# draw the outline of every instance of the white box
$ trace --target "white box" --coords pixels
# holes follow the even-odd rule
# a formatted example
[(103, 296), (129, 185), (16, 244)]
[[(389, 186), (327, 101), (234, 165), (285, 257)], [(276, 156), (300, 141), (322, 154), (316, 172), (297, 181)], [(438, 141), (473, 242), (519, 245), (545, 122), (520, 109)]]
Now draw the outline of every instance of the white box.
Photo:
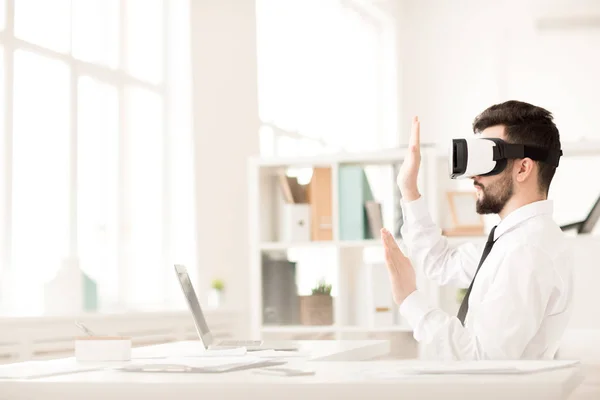
[(88, 337), (78, 337), (75, 341), (75, 356), (77, 361), (129, 361), (131, 358), (131, 353), (132, 343), (131, 338), (125, 337), (103, 336), (92, 336)]
[(311, 240), (311, 233), (310, 204), (283, 204), (280, 228), (280, 241), (285, 242), (307, 242)]

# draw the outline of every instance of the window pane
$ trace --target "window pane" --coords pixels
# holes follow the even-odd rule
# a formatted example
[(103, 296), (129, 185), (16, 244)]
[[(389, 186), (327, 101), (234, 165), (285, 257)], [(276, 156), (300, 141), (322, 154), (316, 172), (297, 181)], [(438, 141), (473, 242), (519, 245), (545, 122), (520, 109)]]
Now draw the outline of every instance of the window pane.
[(162, 105), (161, 98), (155, 93), (140, 88), (132, 88), (126, 91), (127, 147), (127, 169), (126, 186), (128, 191), (126, 212), (129, 217), (129, 235), (127, 249), (128, 258), (126, 268), (127, 272), (126, 291), (128, 305), (139, 307), (151, 307), (163, 304), (164, 282), (164, 270), (169, 267), (163, 261), (162, 243), (163, 235), (163, 160)]
[(119, 6), (119, 0), (73, 0), (73, 56), (84, 61), (106, 65), (115, 68), (118, 66)]
[(6, 0), (0, 0), (0, 30), (1, 30), (5, 29), (6, 21), (5, 22), (6, 4)]
[[(195, 195), (194, 188), (191, 104), (191, 76), (189, 28), (189, 1), (174, 1), (169, 4), (170, 31), (168, 37), (168, 52), (167, 56), (169, 79), (169, 97), (170, 101), (168, 134), (170, 155), (169, 160), (169, 167), (170, 231), (169, 245), (170, 265), (177, 263), (191, 266), (195, 265), (195, 218), (194, 213)], [(187, 304), (177, 281), (169, 278), (169, 286), (167, 293), (169, 305), (185, 308)], [(196, 285), (197, 274), (197, 268), (189, 268), (190, 277)]]
[(127, 71), (137, 78), (154, 83), (160, 83), (162, 80), (163, 32), (163, 0), (126, 0), (126, 30), (125, 34), (126, 42), (126, 65)]
[(78, 248), (81, 268), (99, 285), (100, 302), (104, 308), (114, 306), (118, 300), (117, 252), (116, 248), (117, 234), (118, 137), (118, 100), (116, 87), (99, 82), (89, 77), (80, 77), (78, 83)]
[(70, 48), (70, 27), (71, 25), (70, 0), (15, 0), (15, 36), (26, 41), (54, 50), (62, 52), (68, 52)]
[(387, 140), (383, 130), (396, 119), (393, 114), (385, 114), (384, 99), (393, 83), (387, 81), (383, 73), (391, 65), (383, 60), (384, 50), (381, 29), (337, 0), (301, 1), (256, 0), (257, 20), (257, 53), (259, 114), (261, 121), (273, 124), (282, 129), (320, 140), (332, 149), (340, 148), (349, 151), (367, 151), (382, 147)]
[(14, 113), (12, 214), (13, 220), (12, 243), (13, 267), (18, 275), (14, 284), (15, 293), (14, 310), (20, 314), (37, 313), (43, 311), (43, 290), (34, 285), (50, 281), (68, 256), (69, 200), (69, 187), (70, 81), (70, 71), (66, 64), (28, 52), (17, 50), (14, 57)]
[[(5, 198), (6, 194), (5, 189), (6, 185), (5, 176), (6, 167), (5, 152), (5, 114), (4, 99), (5, 95), (4, 88), (4, 50), (3, 46), (0, 46), (0, 221), (5, 219), (4, 218), (6, 210)], [(4, 297), (2, 293), (5, 282), (3, 273), (4, 271), (6, 259), (6, 250), (4, 246), (6, 242), (6, 238), (5, 234), (7, 233), (5, 224), (0, 224), (0, 309), (2, 309)], [(0, 0), (0, 5), (3, 2)]]

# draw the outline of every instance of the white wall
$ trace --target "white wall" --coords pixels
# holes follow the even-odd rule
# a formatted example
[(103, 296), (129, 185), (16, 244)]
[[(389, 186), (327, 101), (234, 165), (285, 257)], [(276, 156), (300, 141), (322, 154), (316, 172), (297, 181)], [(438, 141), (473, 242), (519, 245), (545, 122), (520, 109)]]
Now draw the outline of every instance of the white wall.
[(248, 296), (248, 230), (246, 162), (248, 157), (258, 152), (258, 115), (254, 0), (204, 0), (191, 2), (191, 17), (193, 70), (193, 107), (196, 173), (198, 253), (199, 281), (197, 285), (202, 301), (206, 301), (206, 291), (214, 277), (224, 278), (226, 286), (226, 305), (237, 308), (246, 307)]
[[(400, 62), (402, 69), (402, 84), (401, 93), (404, 117), (403, 132), (407, 133), (409, 118), (417, 113), (422, 119), (422, 141), (444, 141), (459, 135), (470, 135), (472, 119), (488, 105), (510, 99), (528, 101), (547, 108), (554, 113), (564, 140), (574, 140), (584, 135), (600, 139), (600, 123), (594, 121), (600, 104), (598, 72), (600, 65), (600, 1), (539, 0), (463, 0), (450, 2), (441, 0), (403, 0), (399, 9)], [(537, 26), (543, 18), (559, 18), (564, 22), (572, 21), (573, 16), (595, 16), (599, 24), (589, 28), (542, 29)]]

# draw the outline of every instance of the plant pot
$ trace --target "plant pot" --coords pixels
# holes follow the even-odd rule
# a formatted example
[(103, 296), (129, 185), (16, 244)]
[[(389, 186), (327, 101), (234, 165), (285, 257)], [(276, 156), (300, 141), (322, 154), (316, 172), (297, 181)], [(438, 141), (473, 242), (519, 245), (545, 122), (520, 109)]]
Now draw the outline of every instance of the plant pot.
[(211, 289), (208, 296), (208, 306), (211, 308), (217, 308), (221, 306), (223, 301), (223, 295), (222, 291), (215, 289)]
[(333, 300), (332, 296), (324, 294), (316, 294), (318, 295), (302, 296), (300, 297), (300, 301), (301, 323), (304, 325), (333, 325)]

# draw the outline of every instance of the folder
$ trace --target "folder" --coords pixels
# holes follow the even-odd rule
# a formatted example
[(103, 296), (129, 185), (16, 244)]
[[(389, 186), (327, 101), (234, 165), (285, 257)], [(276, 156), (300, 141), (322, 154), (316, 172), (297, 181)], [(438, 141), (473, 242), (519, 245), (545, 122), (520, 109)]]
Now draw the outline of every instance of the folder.
[(331, 168), (327, 167), (314, 168), (312, 177), (307, 189), (308, 199), (311, 210), (311, 239), (314, 241), (328, 241), (333, 240), (332, 207), (332, 175)]
[(340, 166), (339, 173), (339, 205), (340, 227), (340, 240), (360, 240), (374, 238), (369, 230), (368, 217), (366, 207), (367, 202), (374, 200), (372, 192), (366, 175), (364, 170), (361, 166), (349, 165)]

